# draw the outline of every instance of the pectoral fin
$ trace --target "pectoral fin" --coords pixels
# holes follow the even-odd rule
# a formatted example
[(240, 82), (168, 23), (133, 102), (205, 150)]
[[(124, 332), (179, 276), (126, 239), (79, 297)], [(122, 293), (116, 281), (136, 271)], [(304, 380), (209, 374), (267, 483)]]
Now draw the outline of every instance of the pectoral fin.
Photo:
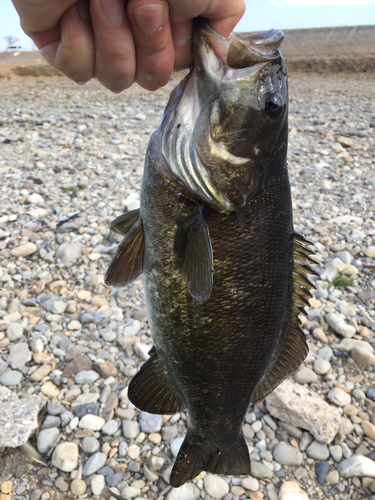
[[(128, 398), (134, 405), (142, 411), (157, 414), (173, 414), (181, 411), (185, 408), (182, 400), (176, 395), (174, 390), (171, 386), (155, 353), (151, 355), (149, 359), (143, 364), (139, 371), (130, 382), (128, 390)], [(150, 353), (155, 351), (153, 348)]]
[[(118, 286), (125, 286), (133, 282), (142, 273), (144, 253), (144, 234), (142, 221), (139, 217), (136, 222), (127, 233), (125, 237), (119, 246), (113, 258), (105, 276), (104, 280), (107, 285)], [(120, 227), (123, 229), (130, 225), (130, 219), (124, 217), (120, 223), (116, 225), (117, 232), (120, 232)], [(118, 217), (114, 222), (119, 219)]]
[(207, 225), (202, 214), (201, 209), (198, 209), (192, 219), (179, 225), (175, 238), (174, 245), (174, 251), (177, 265), (181, 271), (190, 294), (199, 302), (206, 301), (210, 296), (213, 283), (213, 256), (211, 242)]
[(136, 209), (122, 214), (114, 219), (110, 224), (110, 229), (120, 235), (126, 236), (127, 234), (136, 223), (140, 216), (140, 210)]

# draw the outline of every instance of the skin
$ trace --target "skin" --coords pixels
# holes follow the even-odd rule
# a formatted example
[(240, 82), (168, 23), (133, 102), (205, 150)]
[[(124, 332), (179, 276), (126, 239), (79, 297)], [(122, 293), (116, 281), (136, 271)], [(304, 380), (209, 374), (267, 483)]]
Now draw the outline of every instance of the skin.
[(216, 30), (227, 37), (243, 15), (245, 8), (245, 0), (193, 0), (188, 2), (176, 0), (87, 0), (61, 0), (54, 2), (47, 0), (12, 0), (19, 15), (22, 28), (34, 42), (47, 62), (78, 83), (83, 84), (96, 77), (102, 84), (113, 92), (118, 93), (128, 88), (135, 82), (146, 89), (152, 91), (156, 90), (168, 82), (173, 70), (179, 70), (189, 67), (194, 59), (191, 39), (192, 19), (198, 16), (205, 17)]

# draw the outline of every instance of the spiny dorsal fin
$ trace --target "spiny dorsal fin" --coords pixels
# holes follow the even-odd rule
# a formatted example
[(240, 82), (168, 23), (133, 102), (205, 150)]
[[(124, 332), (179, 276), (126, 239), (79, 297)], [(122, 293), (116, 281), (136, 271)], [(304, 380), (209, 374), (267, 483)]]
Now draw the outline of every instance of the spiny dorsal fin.
[(286, 336), (281, 352), (275, 361), (269, 372), (256, 389), (252, 398), (253, 403), (261, 401), (280, 384), (283, 380), (296, 371), (307, 355), (308, 351), (304, 333), (300, 327), (300, 321), (297, 314), (304, 313), (304, 306), (309, 306), (309, 300), (312, 296), (309, 290), (315, 286), (310, 281), (308, 276), (312, 274), (318, 275), (315, 271), (308, 266), (307, 262), (312, 260), (308, 255), (314, 253), (304, 245), (312, 244), (298, 233), (294, 233), (293, 238), (293, 268), (292, 272), (293, 282), (293, 288), (292, 297), (293, 305), (291, 309), (291, 324)]
[(110, 224), (110, 229), (120, 235), (125, 236), (136, 223), (140, 216), (140, 210), (136, 209), (122, 214), (114, 219)]
[(141, 367), (138, 373), (134, 376), (129, 385), (128, 392), (128, 398), (140, 410), (155, 414), (173, 414), (181, 411), (185, 408), (182, 400), (176, 395), (174, 390), (170, 384), (157, 357), (156, 351), (154, 348), (148, 353), (152, 355)]
[(211, 242), (208, 228), (202, 214), (202, 210), (199, 208), (191, 219), (183, 222), (179, 225), (176, 234), (174, 244), (174, 251), (176, 259), (176, 263), (182, 274), (190, 294), (199, 302), (206, 301), (210, 296), (213, 283), (213, 258)]
[(125, 286), (133, 282), (142, 273), (144, 253), (144, 232), (141, 218), (138, 219), (120, 244), (114, 256), (106, 273), (104, 281), (107, 285), (118, 286)]

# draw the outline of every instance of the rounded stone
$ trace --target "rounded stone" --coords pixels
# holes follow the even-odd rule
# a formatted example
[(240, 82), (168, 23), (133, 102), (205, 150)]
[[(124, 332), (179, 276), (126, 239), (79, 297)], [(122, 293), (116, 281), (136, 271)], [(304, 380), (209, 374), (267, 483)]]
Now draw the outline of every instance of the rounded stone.
[(286, 465), (295, 466), (301, 465), (303, 462), (303, 456), (301, 452), (292, 446), (286, 443), (282, 442), (277, 444), (273, 451), (273, 456), (275, 461), (282, 465)]
[(200, 492), (199, 488), (194, 484), (189, 482), (178, 488), (172, 488), (167, 497), (167, 500), (198, 500), (200, 497)]
[(85, 453), (90, 453), (90, 454), (94, 453), (98, 450), (100, 446), (100, 442), (94, 437), (90, 436), (85, 436), (82, 442), (82, 448)]
[(338, 471), (334, 470), (332, 470), (327, 474), (325, 479), (326, 483), (333, 485), (337, 484), (339, 481), (339, 475)]
[(106, 463), (107, 457), (104, 453), (98, 452), (97, 452), (88, 459), (83, 469), (83, 475), (85, 476), (89, 476), (93, 474), (103, 467)]
[(259, 482), (257, 479), (250, 476), (241, 480), (241, 486), (247, 490), (254, 492), (259, 490)]
[(331, 365), (329, 361), (322, 359), (316, 359), (314, 363), (314, 370), (316, 374), (320, 375), (324, 375), (328, 373), (331, 369)]
[(93, 494), (97, 496), (99, 496), (102, 492), (105, 487), (105, 478), (103, 475), (99, 474), (94, 476), (93, 477), (90, 484), (91, 489)]
[(109, 421), (105, 423), (101, 430), (102, 433), (108, 435), (112, 436), (113, 435), (118, 431), (119, 425), (117, 421), (115, 420), (109, 420)]
[(161, 428), (163, 422), (162, 421), (162, 416), (160, 415), (156, 415), (145, 412), (141, 412), (139, 416), (139, 423), (141, 431), (147, 433), (159, 432)]
[(329, 455), (329, 450), (327, 445), (319, 442), (317, 441), (313, 441), (309, 446), (306, 451), (306, 453), (310, 458), (314, 458), (316, 460), (324, 460), (328, 459)]
[(48, 452), (50, 449), (55, 443), (60, 433), (59, 429), (55, 427), (51, 427), (53, 428), (48, 428), (40, 431), (40, 432), (37, 439), (37, 448), (39, 452), (43, 454)]
[(324, 484), (327, 475), (329, 471), (329, 462), (325, 461), (321, 461), (316, 464), (315, 471), (317, 478), (317, 479), (320, 484)]
[(207, 494), (216, 499), (220, 499), (224, 497), (229, 491), (229, 486), (227, 482), (221, 477), (209, 474), (204, 478), (204, 487)]
[(130, 420), (123, 420), (122, 423), (122, 428), (124, 437), (129, 439), (133, 439), (137, 437), (140, 431), (140, 428), (138, 422)]
[(87, 414), (83, 416), (79, 422), (79, 428), (93, 430), (93, 431), (97, 431), (101, 430), (105, 423), (105, 419), (101, 417), (95, 415), (89, 414)]
[(128, 486), (124, 488), (121, 493), (123, 499), (127, 500), (130, 499), (140, 496), (141, 492), (140, 488), (131, 486)]
[(3, 373), (0, 377), (0, 384), (5, 385), (3, 386), (11, 387), (17, 385), (21, 382), (23, 376), (22, 372), (15, 370), (10, 370), (12, 371), (7, 371)]
[(360, 348), (356, 347), (354, 347), (351, 351), (351, 356), (358, 365), (372, 366), (375, 365), (375, 355), (372, 353)]
[(84, 480), (80, 479), (74, 479), (71, 484), (70, 488), (72, 493), (77, 496), (81, 496), (82, 495), (86, 492), (87, 486)]
[(22, 325), (18, 323), (11, 323), (8, 327), (6, 331), (6, 335), (8, 339), (12, 342), (19, 340), (22, 336), (24, 330)]
[(75, 383), (80, 385), (87, 384), (91, 384), (95, 382), (100, 376), (96, 371), (92, 370), (87, 370), (79, 372), (75, 376)]
[(304, 384), (308, 384), (312, 383), (317, 382), (318, 378), (315, 372), (309, 368), (305, 367), (303, 367), (294, 374), (294, 379), (297, 383)]
[(339, 388), (333, 388), (328, 394), (328, 399), (337, 406), (342, 407), (343, 407), (351, 402), (351, 396)]
[(69, 485), (62, 476), (60, 476), (56, 479), (55, 483), (55, 487), (59, 489), (62, 492), (67, 492), (69, 489)]
[(52, 462), (53, 466), (65, 472), (70, 472), (74, 470), (77, 466), (78, 462), (78, 446), (74, 443), (69, 442), (65, 442), (58, 445), (54, 451), (52, 458)]

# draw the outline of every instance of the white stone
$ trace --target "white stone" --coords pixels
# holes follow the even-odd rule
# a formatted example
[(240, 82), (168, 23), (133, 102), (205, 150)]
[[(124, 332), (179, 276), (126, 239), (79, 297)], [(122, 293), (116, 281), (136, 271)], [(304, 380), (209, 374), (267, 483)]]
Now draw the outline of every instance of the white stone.
[(337, 333), (343, 336), (343, 337), (350, 338), (354, 336), (356, 332), (356, 328), (353, 326), (346, 323), (342, 314), (336, 313), (329, 313), (324, 316), (324, 318), (330, 327)]
[(281, 487), (279, 493), (279, 500), (309, 500), (307, 493), (301, 488), (297, 482), (293, 481), (286, 481)]
[(178, 488), (172, 488), (167, 496), (167, 500), (198, 500), (200, 497), (200, 491), (198, 487), (194, 484), (189, 482)]
[(78, 462), (78, 446), (74, 443), (70, 442), (66, 442), (58, 445), (54, 451), (52, 457), (52, 462), (53, 466), (65, 472), (70, 472), (74, 470), (77, 466)]
[(95, 475), (92, 479), (90, 484), (93, 495), (99, 496), (102, 492), (105, 487), (105, 478), (103, 475), (99, 474), (100, 475)]
[(363, 476), (368, 477), (375, 477), (375, 462), (369, 458), (361, 455), (355, 455), (350, 458), (341, 462), (338, 466), (337, 469), (341, 477), (359, 477)]
[(332, 390), (328, 393), (328, 399), (337, 406), (342, 407), (343, 407), (351, 402), (351, 396), (339, 388), (335, 387), (337, 388), (330, 389)]
[(97, 431), (101, 430), (105, 423), (105, 419), (101, 417), (94, 415), (90, 414), (86, 414), (80, 419), (79, 424), (79, 428), (93, 430), (93, 431)]
[(28, 242), (15, 248), (11, 250), (10, 254), (16, 257), (25, 257), (30, 255), (36, 252), (37, 248), (37, 247), (34, 243)]
[(266, 402), (267, 407), (272, 416), (296, 427), (308, 430), (319, 441), (328, 444), (333, 440), (338, 431), (341, 417), (338, 409), (329, 405), (316, 394), (304, 387), (289, 380), (285, 380), (277, 389), (267, 397)]
[(220, 499), (224, 497), (229, 491), (229, 486), (227, 482), (222, 478), (216, 475), (208, 474), (204, 479), (204, 487), (207, 494), (216, 499)]

